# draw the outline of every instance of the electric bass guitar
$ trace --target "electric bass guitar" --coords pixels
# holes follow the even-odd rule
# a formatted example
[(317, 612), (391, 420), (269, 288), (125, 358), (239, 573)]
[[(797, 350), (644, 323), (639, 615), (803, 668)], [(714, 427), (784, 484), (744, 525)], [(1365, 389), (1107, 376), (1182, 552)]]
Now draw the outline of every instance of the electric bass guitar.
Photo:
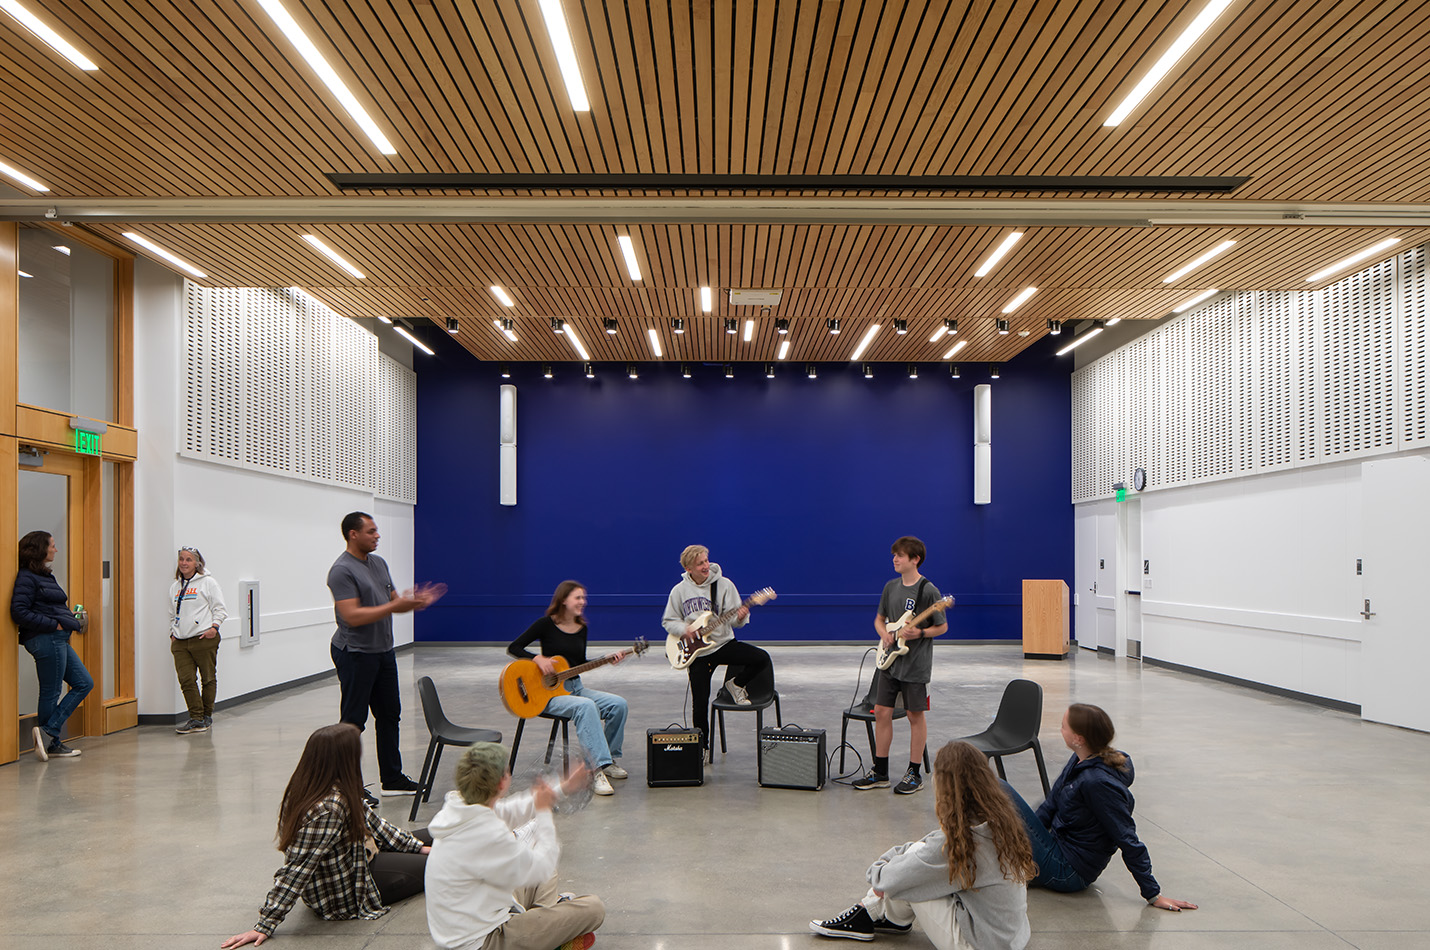
[(885, 630), (895, 637), (895, 642), (886, 648), (881, 638), (876, 655), (876, 667), (884, 671), (891, 667), (897, 658), (908, 653), (909, 647), (906, 639), (897, 635), (906, 627), (911, 630), (934, 613), (954, 604), (954, 596), (945, 596), (917, 615), (913, 615), (912, 609), (907, 611), (899, 619), (885, 623)]
[(637, 638), (630, 649), (625, 649), (571, 668), (565, 657), (555, 656), (551, 658), (554, 668), (552, 674), (544, 674), (536, 662), (530, 659), (518, 659), (507, 665), (500, 675), (499, 688), (502, 701), (508, 711), (519, 718), (526, 719), (540, 715), (552, 697), (570, 694), (562, 685), (564, 681), (588, 671), (617, 661), (629, 655), (641, 655), (647, 650), (648, 644), (646, 638)]
[(712, 639), (714, 631), (732, 621), (741, 607), (759, 606), (777, 598), (777, 593), (771, 588), (767, 587), (756, 592), (738, 606), (717, 615), (712, 611), (702, 611), (687, 619), (687, 624), (696, 626), (697, 635), (690, 638), (674, 635), (668, 635), (666, 647), (667, 656), (673, 668), (680, 670), (687, 669), (696, 658), (717, 648)]

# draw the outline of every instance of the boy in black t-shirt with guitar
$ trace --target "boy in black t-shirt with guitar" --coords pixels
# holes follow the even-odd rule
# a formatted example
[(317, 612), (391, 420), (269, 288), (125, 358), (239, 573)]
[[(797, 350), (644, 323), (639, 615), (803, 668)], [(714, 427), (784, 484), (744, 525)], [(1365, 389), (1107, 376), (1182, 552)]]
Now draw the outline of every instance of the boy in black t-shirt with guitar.
[(924, 543), (915, 537), (904, 536), (892, 544), (893, 566), (899, 576), (886, 584), (874, 622), (880, 641), (872, 700), (875, 719), (875, 754), (873, 766), (866, 775), (851, 784), (859, 790), (890, 787), (888, 765), (893, 733), (893, 709), (898, 696), (902, 695), (911, 731), (909, 766), (894, 792), (909, 795), (923, 788), (921, 768), (927, 737), (928, 684), (931, 680), (932, 640), (949, 629), (941, 609), (952, 604), (952, 597), (943, 598), (937, 588), (919, 573), (927, 552)]

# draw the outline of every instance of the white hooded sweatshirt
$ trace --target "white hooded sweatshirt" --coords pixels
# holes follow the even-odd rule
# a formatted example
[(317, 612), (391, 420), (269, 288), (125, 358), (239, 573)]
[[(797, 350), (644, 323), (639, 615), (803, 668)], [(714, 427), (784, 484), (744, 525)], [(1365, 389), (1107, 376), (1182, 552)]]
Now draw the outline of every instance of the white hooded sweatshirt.
[[(536, 809), (530, 792), (499, 798), (493, 806), (467, 804), (457, 791), (448, 791), (442, 808), (427, 828), (434, 838), (425, 873), (425, 898), (430, 934), (438, 945), (449, 950), (480, 945), (488, 935), (511, 918), (515, 889), (544, 883), (556, 873), (560, 850), (551, 811)], [(514, 829), (530, 821), (532, 826), (519, 838)]]
[(169, 607), (170, 635), (178, 639), (189, 639), (204, 633), (211, 627), (222, 624), (227, 616), (225, 603), (218, 583), (207, 571), (200, 571), (190, 578), (187, 583), (176, 579), (171, 585), (169, 596)]

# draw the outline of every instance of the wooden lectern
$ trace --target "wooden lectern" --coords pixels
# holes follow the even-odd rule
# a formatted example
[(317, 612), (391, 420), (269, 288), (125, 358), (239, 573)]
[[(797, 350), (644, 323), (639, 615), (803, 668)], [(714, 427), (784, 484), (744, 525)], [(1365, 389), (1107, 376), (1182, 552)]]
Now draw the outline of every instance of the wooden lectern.
[(1023, 584), (1023, 647), (1025, 659), (1065, 659), (1069, 649), (1069, 588), (1063, 580), (1034, 580), (1024, 579)]

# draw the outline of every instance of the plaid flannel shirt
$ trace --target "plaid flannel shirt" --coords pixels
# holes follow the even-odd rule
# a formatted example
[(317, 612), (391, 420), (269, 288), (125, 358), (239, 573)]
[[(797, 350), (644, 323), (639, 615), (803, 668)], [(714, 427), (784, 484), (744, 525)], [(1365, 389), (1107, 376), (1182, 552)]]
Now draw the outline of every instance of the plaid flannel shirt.
[[(350, 841), (347, 804), (336, 788), (308, 811), (291, 845), (285, 851), (286, 863), (275, 875), (275, 882), (262, 909), (255, 930), (270, 937), (298, 898), (325, 919), (374, 919), (387, 913), (371, 875), (363, 843)], [(387, 821), (365, 806), (365, 824), (380, 851), (419, 852), (424, 844), (417, 838)]]

